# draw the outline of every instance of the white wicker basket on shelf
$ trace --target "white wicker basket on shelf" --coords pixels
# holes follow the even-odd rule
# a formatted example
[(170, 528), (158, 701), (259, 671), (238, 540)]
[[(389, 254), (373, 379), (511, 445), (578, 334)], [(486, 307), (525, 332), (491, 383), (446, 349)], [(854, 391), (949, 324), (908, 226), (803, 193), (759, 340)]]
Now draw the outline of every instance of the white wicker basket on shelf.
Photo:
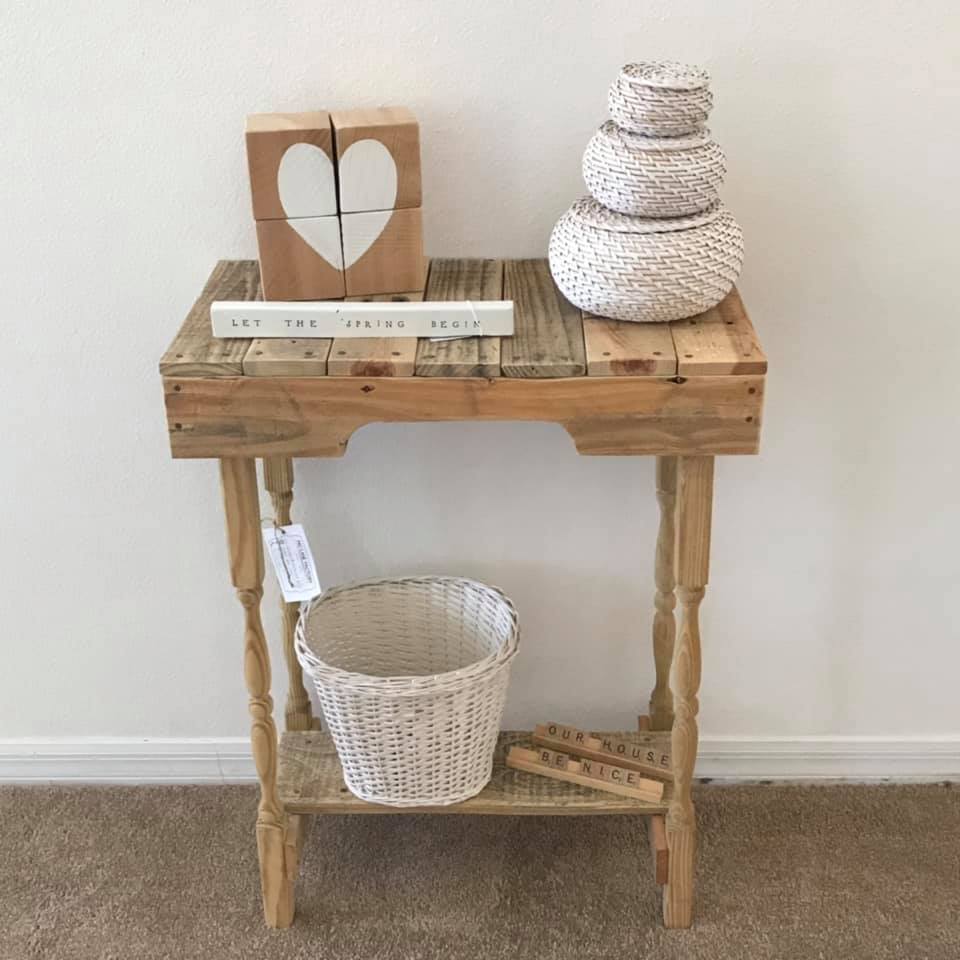
[(607, 209), (591, 198), (580, 198), (557, 222), (549, 243), (549, 265), (558, 287), (570, 301), (584, 310), (611, 318), (632, 321), (669, 321), (699, 314), (722, 300), (733, 286), (741, 270), (744, 251), (742, 233), (734, 217), (721, 204), (701, 213), (682, 218), (654, 219), (626, 216)]
[(604, 206), (624, 214), (649, 217), (677, 217), (704, 210), (716, 204), (726, 170), (724, 154), (706, 130), (683, 137), (647, 137), (624, 130), (611, 121), (606, 121), (589, 142), (583, 157), (583, 176), (589, 192)]
[(409, 577), (364, 581), (333, 588), (303, 608), (297, 629), (296, 652), (303, 668), (313, 681), (342, 765), (345, 784), (357, 797), (372, 802), (399, 806), (448, 805), (478, 794), (490, 779), (512, 660), (517, 650), (519, 634), (515, 607), (500, 590), (474, 581), (449, 577)]
[(611, 86), (608, 97), (608, 107), (611, 118), (621, 127), (637, 133), (653, 136), (679, 136), (694, 132), (706, 122), (713, 104), (712, 94), (709, 88), (709, 75), (700, 68), (667, 61), (663, 62), (642, 62), (625, 65)]

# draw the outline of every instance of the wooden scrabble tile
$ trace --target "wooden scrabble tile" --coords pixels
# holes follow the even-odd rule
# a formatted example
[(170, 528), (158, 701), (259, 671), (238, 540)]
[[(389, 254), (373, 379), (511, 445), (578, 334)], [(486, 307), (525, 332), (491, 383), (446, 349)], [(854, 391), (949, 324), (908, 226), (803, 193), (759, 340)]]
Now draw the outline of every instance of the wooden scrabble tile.
[(247, 154), (254, 218), (258, 220), (273, 220), (328, 216), (337, 214), (337, 206), (334, 165), (335, 159), (330, 115), (325, 111), (290, 114), (258, 114), (247, 117), (246, 138)]
[(261, 281), (264, 300), (307, 300), (338, 299), (344, 297), (344, 278), (342, 267), (339, 218), (335, 215), (327, 217), (258, 221), (256, 225), (260, 258)]
[(425, 285), (426, 265), (423, 250), (421, 209), (417, 208), (347, 214), (341, 216), (346, 293), (352, 297), (423, 289)]
[(591, 736), (590, 746), (598, 750), (602, 754), (607, 755), (611, 762), (626, 766), (636, 766), (637, 769), (656, 770), (658, 776), (672, 778), (671, 754), (667, 751), (659, 748), (652, 742), (643, 743), (611, 737), (605, 734)]
[(419, 126), (412, 112), (402, 107), (334, 111), (331, 115), (337, 154), (340, 212), (349, 213), (398, 208), (417, 208), (421, 206), (421, 176)]
[(557, 723), (536, 725), (532, 735), (533, 742), (538, 746), (550, 749), (568, 751), (576, 756), (603, 762), (667, 780), (673, 779), (670, 753), (662, 748), (662, 739), (652, 735), (642, 736), (635, 741), (594, 734)]
[(640, 772), (613, 765), (604, 761), (599, 761), (586, 758), (582, 758), (579, 762), (579, 771), (583, 776), (634, 789), (643, 789), (655, 784), (662, 789), (663, 785), (642, 776)]
[(560, 766), (552, 751), (546, 750), (547, 760), (543, 759), (544, 751), (513, 746), (509, 749), (506, 759), (506, 765), (511, 768), (593, 788), (657, 804), (662, 801), (664, 785), (656, 781), (638, 778), (636, 783), (629, 785), (584, 774), (582, 770), (582, 763), (565, 757), (566, 767)]

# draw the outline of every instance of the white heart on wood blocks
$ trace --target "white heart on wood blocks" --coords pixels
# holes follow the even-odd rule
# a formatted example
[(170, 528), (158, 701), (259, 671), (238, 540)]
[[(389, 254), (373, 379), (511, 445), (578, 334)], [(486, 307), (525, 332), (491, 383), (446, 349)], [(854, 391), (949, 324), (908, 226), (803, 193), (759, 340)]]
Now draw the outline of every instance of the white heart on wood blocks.
[(342, 249), (339, 220), (336, 216), (326, 217), (291, 219), (287, 221), (288, 225), (321, 257), (337, 270), (343, 270)]
[(395, 161), (391, 153), (382, 142), (372, 139), (361, 139), (350, 145), (339, 159), (340, 207), (343, 212), (376, 211), (393, 209), (396, 201), (398, 177)]
[(284, 153), (278, 168), (278, 193), (289, 224), (314, 251), (337, 269), (349, 268), (370, 249), (385, 229), (392, 215), (396, 198), (398, 177), (395, 161), (389, 150), (379, 140), (365, 139), (353, 143), (339, 160), (340, 187), (342, 207), (367, 209), (363, 230), (355, 233), (347, 249), (342, 248), (339, 236), (335, 238), (328, 227), (315, 220), (317, 209), (324, 209), (328, 197), (335, 194), (335, 178), (333, 164), (323, 149), (307, 143), (294, 143)]
[(330, 215), (336, 214), (335, 174), (333, 164), (326, 152), (313, 144), (300, 142), (292, 144), (284, 153), (278, 168), (277, 181), (278, 193), (285, 216), (289, 219)]

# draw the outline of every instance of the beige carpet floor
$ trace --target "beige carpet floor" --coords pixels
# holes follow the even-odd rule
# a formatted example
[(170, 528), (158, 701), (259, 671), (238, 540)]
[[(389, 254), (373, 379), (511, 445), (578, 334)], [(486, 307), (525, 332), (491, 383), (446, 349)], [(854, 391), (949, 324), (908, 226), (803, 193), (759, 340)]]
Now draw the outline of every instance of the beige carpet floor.
[(664, 931), (641, 819), (624, 818), (316, 817), (298, 886), (298, 919), (289, 931), (267, 931), (261, 923), (253, 829), (255, 791), (249, 787), (7, 788), (0, 790), (0, 956), (5, 960), (95, 960), (150, 958), (294, 958), (430, 960), (645, 958), (904, 960), (960, 959), (960, 792), (947, 786), (706, 786), (696, 788), (702, 834), (699, 856), (698, 916), (692, 931)]

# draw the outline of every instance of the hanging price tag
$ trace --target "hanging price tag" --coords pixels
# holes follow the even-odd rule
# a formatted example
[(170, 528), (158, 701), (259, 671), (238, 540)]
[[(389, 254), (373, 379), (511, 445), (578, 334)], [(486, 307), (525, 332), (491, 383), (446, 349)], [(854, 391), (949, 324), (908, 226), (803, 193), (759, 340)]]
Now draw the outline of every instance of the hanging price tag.
[(265, 526), (262, 531), (265, 547), (272, 564), (285, 601), (290, 602), (299, 602), (312, 599), (322, 592), (319, 583), (314, 562), (304, 529), (300, 523), (284, 526)]

